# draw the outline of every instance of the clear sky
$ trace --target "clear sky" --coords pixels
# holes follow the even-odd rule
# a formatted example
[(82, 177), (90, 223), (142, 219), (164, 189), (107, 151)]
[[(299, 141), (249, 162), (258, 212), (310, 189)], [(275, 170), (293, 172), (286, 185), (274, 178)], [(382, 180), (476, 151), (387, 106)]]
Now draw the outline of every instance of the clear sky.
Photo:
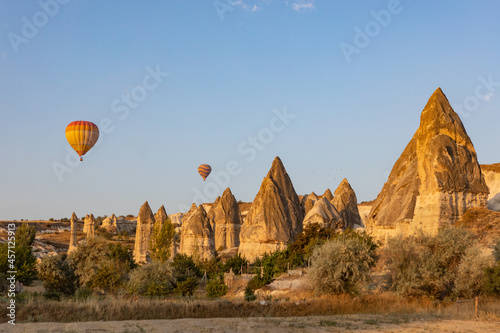
[[(333, 190), (347, 177), (360, 201), (375, 199), (395, 162), (418, 127), (420, 114), (432, 92), (440, 86), (462, 119), (476, 149), (480, 163), (500, 163), (500, 1), (394, 1), (218, 0), (120, 1), (74, 0), (0, 1), (0, 219), (41, 219), (69, 217), (74, 210), (78, 215), (135, 214), (147, 199), (155, 212), (163, 203), (169, 214), (186, 210), (194, 200), (212, 202), (229, 185), (237, 200), (252, 201), (275, 156), (280, 156), (298, 194)], [(79, 163), (65, 138), (65, 126), (75, 120), (93, 121), (102, 130), (98, 144)], [(209, 163), (214, 170), (205, 183), (196, 171), (201, 163)]]

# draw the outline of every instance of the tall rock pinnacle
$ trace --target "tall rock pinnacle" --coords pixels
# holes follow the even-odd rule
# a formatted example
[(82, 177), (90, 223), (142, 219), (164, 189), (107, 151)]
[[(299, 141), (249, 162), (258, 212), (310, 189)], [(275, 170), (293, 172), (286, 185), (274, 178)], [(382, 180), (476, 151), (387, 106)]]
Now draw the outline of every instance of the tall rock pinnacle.
[(274, 252), (275, 250), (284, 248), (286, 244), (294, 240), (297, 235), (302, 231), (302, 227), (304, 212), (292, 183), (279, 157), (276, 157), (269, 172), (262, 182), (260, 189), (253, 202), (240, 232), (240, 245), (239, 252), (249, 260), (253, 260), (258, 257), (266, 253)]
[(78, 243), (77, 236), (77, 225), (78, 219), (75, 213), (73, 211), (70, 222), (71, 227), (70, 240), (68, 252), (68, 254), (72, 252), (77, 249), (76, 248)]
[(331, 202), (334, 205), (343, 221), (346, 228), (351, 228), (362, 227), (364, 226), (359, 213), (357, 205), (357, 200), (356, 195), (354, 191), (345, 177), (334, 193), (334, 197)]
[(201, 204), (198, 207), (193, 203), (190, 210), (184, 216), (182, 220), (182, 226), (180, 248), (180, 253), (186, 254), (192, 256), (197, 259), (212, 259), (215, 255), (215, 251), (214, 234), (209, 219), (205, 210)]
[(452, 224), (462, 216), (469, 207), (485, 207), (489, 191), (481, 172), (474, 147), (458, 115), (454, 112), (442, 90), (438, 88), (431, 96), (421, 115), (420, 126), (395, 164), (387, 181), (374, 203), (367, 220), (367, 229), (380, 238), (399, 232), (409, 234), (420, 229), (434, 234), (440, 226)]
[(147, 263), (150, 261), (149, 254), (150, 239), (154, 222), (154, 216), (147, 200), (141, 207), (138, 215), (137, 222), (134, 251), (133, 253), (134, 259), (137, 263)]
[(239, 238), (242, 220), (240, 209), (236, 200), (229, 188), (227, 188), (223, 193), (222, 197), (217, 198), (208, 214), (208, 217), (214, 227), (215, 243), (215, 249), (218, 251), (228, 249), (239, 246), (240, 242)]

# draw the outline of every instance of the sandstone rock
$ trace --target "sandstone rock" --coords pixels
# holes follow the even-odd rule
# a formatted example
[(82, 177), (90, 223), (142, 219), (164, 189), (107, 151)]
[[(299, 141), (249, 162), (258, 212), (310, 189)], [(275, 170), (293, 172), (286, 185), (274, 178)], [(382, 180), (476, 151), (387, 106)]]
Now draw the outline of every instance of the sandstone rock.
[(164, 207), (164, 205), (162, 205), (154, 216), (155, 218), (155, 223), (160, 225), (168, 219), (168, 216)]
[(409, 234), (421, 229), (435, 234), (440, 226), (453, 223), (462, 216), (469, 207), (485, 207), (488, 191), (478, 163), (474, 147), (458, 115), (454, 112), (442, 91), (439, 87), (430, 98), (421, 115), (420, 126), (392, 169), (390, 176), (374, 203), (367, 220), (367, 228), (376, 238), (383, 238), (398, 233)]
[(324, 228), (345, 229), (343, 220), (332, 203), (325, 197), (323, 197), (316, 202), (313, 207), (305, 217), (303, 222), (304, 228), (310, 224), (317, 223)]
[(344, 178), (334, 193), (334, 197), (331, 203), (334, 205), (345, 224), (345, 228), (350, 228), (355, 229), (364, 226), (359, 213), (357, 203), (357, 199), (354, 191), (347, 180)]
[(229, 188), (226, 188), (222, 196), (217, 198), (208, 214), (207, 214), (214, 231), (215, 239), (215, 249), (218, 251), (222, 251), (229, 248), (238, 247), (240, 243), (239, 237), (242, 221), (240, 209), (236, 200)]
[(313, 192), (303, 198), (303, 202), (304, 212), (305, 215), (312, 209), (314, 205), (318, 200), (318, 196)]
[(205, 210), (202, 205), (197, 207), (194, 203), (188, 213), (184, 216), (183, 221), (180, 244), (180, 253), (186, 254), (192, 256), (196, 259), (212, 259), (215, 255), (214, 233), (210, 225), (210, 222)]
[(174, 226), (176, 228), (181, 227), (182, 225), (182, 219), (184, 215), (183, 213), (175, 213), (177, 214), (173, 214), (169, 215), (171, 222)]
[(294, 240), (297, 235), (302, 231), (302, 227), (304, 212), (292, 183), (279, 157), (276, 157), (269, 172), (262, 182), (260, 189), (252, 204), (245, 221), (241, 227), (239, 252), (250, 261), (267, 253), (286, 247), (286, 244)]
[(331, 189), (327, 189), (321, 197), (323, 198), (324, 197), (328, 199), (330, 202), (334, 197), (334, 196), (330, 190)]
[(94, 236), (95, 226), (95, 219), (92, 213), (91, 215), (86, 215), (84, 222), (84, 233), (86, 233), (88, 239), (89, 238)]
[(70, 222), (71, 227), (70, 240), (69, 246), (68, 253), (69, 254), (75, 250), (77, 246), (78, 242), (77, 237), (77, 227), (78, 219), (75, 213), (73, 211)]
[(116, 220), (116, 229), (117, 233), (121, 233), (125, 231), (129, 234), (134, 234), (136, 230), (137, 224), (137, 220), (128, 220), (125, 218), (121, 218)]
[(150, 239), (152, 230), (154, 223), (154, 216), (152, 212), (148, 202), (146, 201), (140, 209), (137, 220), (137, 225), (136, 230), (134, 252), (133, 251), (134, 259), (138, 263), (147, 263), (150, 261), (149, 252)]
[(485, 181), (490, 191), (488, 198), (488, 202), (487, 207), (491, 210), (500, 211), (500, 163), (495, 164), (487, 165), (481, 165), (481, 170), (484, 176)]
[(117, 218), (114, 213), (112, 215), (106, 218), (102, 221), (102, 223), (101, 227), (105, 229), (110, 232), (114, 233), (118, 232), (117, 227)]
[(358, 203), (358, 208), (359, 214), (361, 218), (363, 225), (366, 225), (366, 222), (368, 218), (370, 212), (372, 208), (373, 202), (363, 202), (359, 204)]

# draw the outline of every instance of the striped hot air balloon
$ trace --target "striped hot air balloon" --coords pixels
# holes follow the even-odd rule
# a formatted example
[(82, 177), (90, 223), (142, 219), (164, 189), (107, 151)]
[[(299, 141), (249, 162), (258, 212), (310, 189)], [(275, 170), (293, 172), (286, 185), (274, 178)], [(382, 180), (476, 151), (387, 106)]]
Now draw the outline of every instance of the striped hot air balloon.
[(206, 179), (211, 172), (211, 166), (207, 164), (202, 164), (198, 167), (198, 171), (201, 176), (205, 181)]
[(83, 161), (82, 156), (86, 154), (94, 145), (97, 141), (99, 136), (99, 129), (94, 123), (86, 121), (74, 121), (69, 124), (66, 128), (65, 134), (67, 139), (69, 143), (72, 147), (78, 154), (80, 156), (80, 160)]

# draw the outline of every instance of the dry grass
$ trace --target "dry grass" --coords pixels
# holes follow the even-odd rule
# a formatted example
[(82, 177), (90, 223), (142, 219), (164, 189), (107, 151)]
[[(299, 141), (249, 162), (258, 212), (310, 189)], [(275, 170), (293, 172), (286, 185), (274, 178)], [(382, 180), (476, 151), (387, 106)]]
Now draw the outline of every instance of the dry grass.
[[(253, 302), (217, 300), (213, 301), (200, 299), (152, 299), (129, 297), (108, 298), (100, 300), (95, 298), (85, 301), (68, 300), (59, 302), (32, 299), (18, 305), (17, 312), (18, 321), (40, 322), (114, 321), (130, 320), (197, 318), (268, 317), (290, 317), (359, 314), (412, 315), (430, 315), (448, 319), (474, 319), (474, 302), (459, 303), (449, 302), (436, 302), (423, 298), (408, 299), (397, 297), (390, 293), (357, 297), (351, 297), (346, 295), (328, 296), (311, 299), (311, 294), (302, 293), (303, 299), (299, 300), (276, 301), (266, 300), (263, 305), (260, 301)], [(480, 317), (484, 319), (500, 319), (500, 298), (480, 298)], [(1, 306), (0, 314), (1, 318), (6, 318), (5, 307)]]

